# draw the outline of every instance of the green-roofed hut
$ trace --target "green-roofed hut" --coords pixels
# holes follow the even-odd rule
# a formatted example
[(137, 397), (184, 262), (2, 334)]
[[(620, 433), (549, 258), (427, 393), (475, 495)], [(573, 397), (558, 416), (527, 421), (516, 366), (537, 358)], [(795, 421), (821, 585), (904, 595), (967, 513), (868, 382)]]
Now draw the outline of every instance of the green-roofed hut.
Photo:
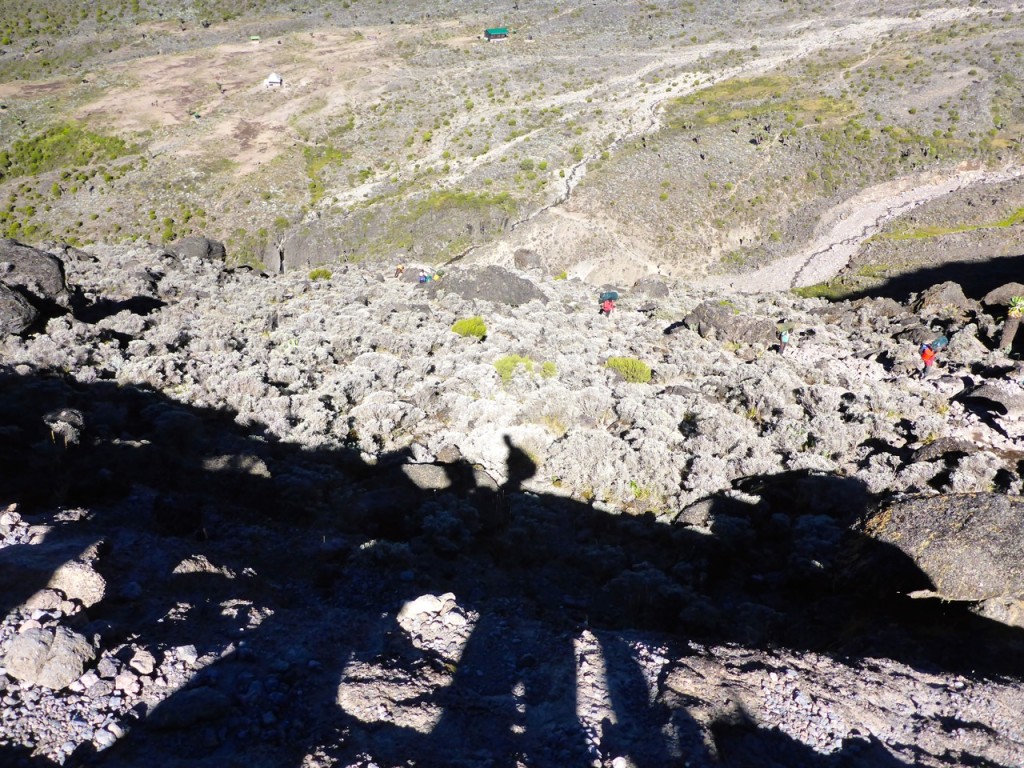
[(490, 28), (485, 30), (484, 36), (488, 41), (508, 39), (509, 31), (507, 27), (497, 27), (495, 28)]

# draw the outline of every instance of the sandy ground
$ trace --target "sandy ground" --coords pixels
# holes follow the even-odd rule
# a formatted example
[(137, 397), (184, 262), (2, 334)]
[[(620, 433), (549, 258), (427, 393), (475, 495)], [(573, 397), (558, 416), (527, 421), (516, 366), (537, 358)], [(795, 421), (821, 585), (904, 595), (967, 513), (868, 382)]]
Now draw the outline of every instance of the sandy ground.
[[(152, 131), (156, 139), (154, 150), (188, 157), (210, 153), (235, 161), (237, 173), (244, 174), (273, 159), (294, 142), (295, 120), (311, 110), (328, 116), (367, 105), (385, 92), (397, 63), (392, 48), (407, 31), (392, 27), (385, 31), (376, 28), (332, 30), (224, 44), (182, 54), (152, 56), (114, 65), (99, 72), (86, 73), (77, 81), (66, 78), (42, 82), (13, 82), (0, 84), (0, 97), (25, 100), (60, 94), (69, 97), (93, 88), (99, 93), (91, 98), (86, 94), (73, 117), (122, 135)], [(268, 87), (265, 82), (272, 72), (283, 77), (283, 87)]]

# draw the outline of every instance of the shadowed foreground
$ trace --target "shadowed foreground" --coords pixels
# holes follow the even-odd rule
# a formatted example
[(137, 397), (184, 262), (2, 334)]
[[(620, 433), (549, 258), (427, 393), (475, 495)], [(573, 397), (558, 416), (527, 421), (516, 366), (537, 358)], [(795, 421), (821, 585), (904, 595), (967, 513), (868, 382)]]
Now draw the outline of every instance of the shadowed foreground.
[[(22, 516), (51, 525), (30, 568), (28, 544), (0, 549), (1, 602), (6, 615), (46, 584), (53, 570), (97, 541), (108, 594), (78, 630), (104, 648), (146, 647), (156, 655), (187, 644), (211, 662), (161, 701), (141, 700), (122, 718), (127, 734), (112, 748), (98, 752), (85, 740), (65, 765), (353, 766), (610, 765), (617, 756), (636, 766), (871, 766), (931, 764), (935, 756), (909, 742), (882, 744), (865, 724), (808, 719), (803, 741), (790, 734), (782, 701), (800, 699), (785, 672), (802, 658), (831, 671), (836, 701), (869, 695), (850, 686), (894, 664), (908, 678), (1020, 679), (1021, 633), (974, 617), (956, 605), (900, 597), (930, 584), (898, 550), (849, 531), (872, 502), (862, 485), (846, 478), (803, 473), (747, 479), (736, 484), (755, 504), (721, 496), (681, 511), (674, 524), (605, 512), (570, 499), (522, 490), (536, 470), (531, 459), (508, 440), (507, 476), (498, 484), (468, 464), (416, 464), (405, 454), (384, 455), (371, 467), (354, 450), (309, 451), (236, 426), (228, 413), (196, 409), (133, 387), (73, 384), (49, 375), (21, 375), (0, 373), (0, 502), (17, 501)], [(749, 710), (762, 694), (743, 689), (743, 675), (776, 674), (779, 712)], [(82, 429), (65, 442), (47, 427), (57, 409), (74, 409), (82, 415)], [(53, 764), (24, 745), (4, 743), (0, 762), (15, 767)], [(961, 749), (958, 764), (994, 764)], [(57, 509), (81, 511), (61, 522)], [(182, 569), (185, 561), (210, 567)]]

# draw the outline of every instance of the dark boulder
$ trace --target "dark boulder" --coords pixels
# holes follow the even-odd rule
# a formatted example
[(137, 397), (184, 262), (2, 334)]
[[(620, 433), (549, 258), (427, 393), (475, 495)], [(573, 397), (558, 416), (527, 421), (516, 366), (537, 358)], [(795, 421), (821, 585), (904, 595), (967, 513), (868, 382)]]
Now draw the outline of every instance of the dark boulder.
[(982, 303), (988, 306), (1008, 306), (1012, 297), (1019, 296), (1024, 296), (1024, 284), (1016, 282), (1012, 282), (1003, 285), (992, 290), (982, 298)]
[(170, 244), (167, 249), (172, 253), (181, 258), (190, 257), (206, 260), (224, 260), (226, 256), (225, 246), (221, 242), (201, 236), (194, 235), (184, 237)]
[(964, 392), (959, 399), (976, 408), (987, 411), (995, 415), (1005, 416), (1015, 419), (1024, 419), (1024, 394), (1019, 385), (1014, 382), (1006, 380), (986, 381)]
[(534, 283), (499, 266), (492, 265), (483, 267), (470, 267), (451, 271), (439, 282), (429, 284), (433, 290), (442, 290), (454, 293), (468, 300), (481, 300), (514, 306), (522, 305), (534, 300), (546, 303), (548, 299)]
[(273, 274), (282, 274), (286, 272), (305, 271), (315, 266), (336, 264), (342, 251), (340, 235), (322, 221), (314, 220), (295, 227), (288, 231), (284, 238), (268, 245), (264, 252), (263, 260), (267, 271)]
[(514, 264), (516, 268), (522, 270), (544, 268), (543, 260), (539, 254), (532, 250), (519, 248), (513, 253)]
[(922, 462), (938, 460), (945, 460), (975, 453), (980, 449), (971, 441), (947, 436), (939, 438), (916, 450), (912, 457), (912, 462)]
[[(865, 522), (864, 532), (876, 540), (898, 548), (930, 582), (933, 587), (911, 590), (911, 596), (976, 603), (977, 612), (989, 618), (1016, 626), (1024, 626), (1024, 559), (1021, 555), (1021, 543), (1024, 539), (1024, 497), (981, 493), (918, 497), (885, 505)], [(893, 583), (893, 590), (900, 590), (902, 585)]]
[(636, 282), (633, 287), (633, 291), (638, 294), (654, 298), (666, 298), (671, 294), (668, 286), (665, 282), (658, 278), (653, 276), (647, 276)]
[(950, 281), (935, 285), (922, 292), (912, 306), (912, 310), (918, 315), (956, 319), (964, 317), (967, 313), (980, 311), (980, 306), (977, 302), (967, 298), (959, 284)]
[(56, 257), (51, 254), (10, 239), (0, 239), (0, 282), (11, 288), (20, 289), (31, 300), (44, 304), (55, 303), (61, 306), (68, 306), (68, 294), (63, 263)]
[(866, 310), (869, 316), (873, 317), (890, 318), (888, 319), (896, 318), (906, 313), (906, 308), (893, 299), (885, 297), (870, 297), (857, 300), (851, 303), (851, 307), (857, 310)]
[(684, 326), (695, 331), (704, 338), (721, 341), (752, 344), (770, 344), (775, 342), (777, 335), (776, 325), (771, 320), (744, 315), (735, 310), (730, 303), (706, 301), (697, 307), (682, 320)]
[(9, 334), (16, 334), (27, 330), (38, 317), (38, 313), (23, 296), (0, 282), (0, 338)]

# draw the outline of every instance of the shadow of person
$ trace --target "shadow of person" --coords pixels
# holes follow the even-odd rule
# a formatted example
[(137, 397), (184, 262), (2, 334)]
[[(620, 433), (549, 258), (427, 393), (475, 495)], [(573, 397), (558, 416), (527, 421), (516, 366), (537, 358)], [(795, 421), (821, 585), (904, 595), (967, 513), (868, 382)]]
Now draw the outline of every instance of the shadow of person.
[[(871, 500), (857, 480), (805, 472), (742, 479), (736, 487), (750, 503), (722, 494), (680, 511), (674, 522), (608, 512), (568, 498), (525, 489), (538, 467), (507, 437), (506, 481), (498, 484), (467, 463), (414, 463), (408, 451), (378, 457), (372, 464), (346, 449), (312, 450), (276, 441), (253, 426), (242, 429), (227, 413), (188, 407), (140, 389), (0, 373), (0, 458), (16, 471), (3, 477), (0, 494), (38, 512), (78, 505), (89, 512), (49, 535), (103, 538), (107, 551), (98, 563), (111, 594), (89, 612), (104, 649), (143, 646), (175, 661), (174, 649), (193, 644), (200, 660), (183, 686), (151, 709), (122, 715), (127, 735), (111, 748), (97, 753), (86, 739), (65, 765), (313, 766), (318, 764), (451, 766), (590, 765), (624, 757), (640, 768), (676, 765), (752, 765), (757, 743), (809, 766), (900, 764), (883, 748), (852, 744), (826, 755), (753, 722), (721, 721), (748, 746), (729, 753), (690, 713), (695, 700), (660, 698), (643, 657), (656, 644), (671, 658), (692, 655), (691, 642), (823, 653), (853, 663), (870, 656), (965, 674), (1020, 675), (1019, 633), (940, 605), (910, 605), (899, 593), (927, 586), (927, 580), (899, 551), (850, 531)], [(84, 422), (81, 445), (47, 459), (45, 414), (57, 407), (80, 409)], [(45, 765), (13, 743), (0, 749), (5, 765)]]

